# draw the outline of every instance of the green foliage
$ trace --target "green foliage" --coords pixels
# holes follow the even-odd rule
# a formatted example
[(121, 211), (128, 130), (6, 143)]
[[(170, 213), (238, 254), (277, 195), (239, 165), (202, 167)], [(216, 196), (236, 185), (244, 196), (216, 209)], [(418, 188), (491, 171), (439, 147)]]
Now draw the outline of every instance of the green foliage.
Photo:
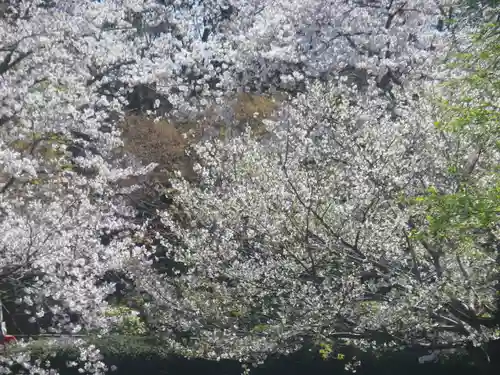
[(457, 54), (451, 66), (468, 72), (465, 76), (450, 80), (443, 85), (448, 96), (440, 100), (439, 104), (443, 117), (434, 124), (442, 132), (459, 140), (461, 145), (468, 145), (470, 149), (478, 150), (477, 159), (482, 161), (481, 170), (472, 172), (474, 166), (463, 166), (461, 160), (462, 154), (457, 154), (457, 162), (452, 162), (447, 168), (447, 174), (457, 182), (456, 192), (440, 193), (436, 187), (429, 188), (427, 193), (413, 199), (412, 203), (425, 219), (425, 225), (412, 230), (411, 237), (418, 240), (427, 239), (454, 241), (464, 248), (469, 248), (477, 234), (492, 231), (499, 222), (500, 208), (500, 179), (498, 163), (495, 159), (500, 146), (500, 108), (497, 103), (500, 92), (500, 76), (498, 72), (498, 57), (500, 57), (500, 41), (499, 24), (490, 23), (483, 26), (480, 31), (474, 38), (474, 51)]
[(156, 338), (140, 336), (111, 335), (93, 340), (93, 343), (98, 347), (105, 358), (124, 358), (147, 359), (161, 359), (165, 360), (169, 358), (172, 353), (165, 344)]
[(229, 315), (232, 317), (238, 318), (243, 316), (244, 315), (240, 312), (242, 311), (237, 310), (233, 310), (229, 312)]
[(106, 315), (109, 317), (114, 317), (118, 319), (118, 323), (114, 331), (126, 335), (144, 335), (147, 331), (145, 323), (140, 317), (135, 314), (133, 310), (126, 306), (117, 306), (109, 309)]
[(444, 85), (449, 91), (455, 93), (454, 97), (442, 99), (441, 106), (446, 115), (446, 119), (435, 124), (442, 130), (459, 134), (477, 142), (486, 142), (498, 140), (500, 136), (500, 110), (497, 99), (500, 88), (499, 62), (500, 50), (500, 23), (489, 23), (482, 26), (479, 33), (474, 37), (473, 52), (455, 54), (453, 62), (449, 64), (451, 68), (457, 68), (467, 71), (466, 75), (448, 81)]
[(458, 238), (464, 240), (471, 236), (479, 229), (493, 229), (498, 221), (498, 216), (500, 212), (500, 180), (497, 179), (496, 185), (489, 188), (483, 189), (469, 185), (463, 185), (456, 193), (450, 194), (439, 194), (434, 187), (428, 190), (428, 194), (414, 198), (413, 203), (421, 207), (425, 213), (425, 217), (427, 224), (425, 230), (413, 231), (412, 235), (416, 238), (421, 238), (426, 235), (442, 239)]
[[(109, 367), (115, 366), (118, 371), (110, 373), (124, 375), (135, 375), (142, 372), (156, 374), (163, 374), (167, 372), (170, 364), (177, 356), (170, 350), (168, 345), (157, 338), (125, 335), (108, 335), (103, 337), (87, 337), (86, 341), (88, 345), (95, 345), (102, 356), (102, 361)], [(9, 348), (9, 352), (15, 356), (19, 352), (29, 350), (30, 362), (40, 361), (44, 363), (50, 362), (50, 367), (65, 375), (79, 375), (78, 367), (68, 368), (68, 363), (73, 362), (81, 363), (80, 358), (80, 351), (75, 345), (72, 339), (64, 339), (50, 340), (41, 338), (28, 344), (27, 349), (20, 346)], [(15, 365), (11, 369), (15, 374), (23, 369)]]
[(328, 359), (333, 351), (332, 347), (330, 344), (324, 343), (320, 343), (319, 346), (320, 346), (319, 353), (322, 359), (324, 360)]
[(320, 342), (318, 346), (319, 346), (319, 348), (318, 352), (320, 356), (323, 360), (333, 359), (335, 360), (342, 361), (346, 359), (346, 355), (345, 354), (341, 352), (337, 352), (334, 348), (333, 344), (324, 342)]
[(46, 79), (44, 79), (33, 85), (31, 87), (29, 90), (30, 93), (38, 92), (39, 93), (43, 93), (50, 89), (58, 93), (63, 93), (68, 91), (68, 87), (64, 85), (56, 84), (53, 83)]
[(378, 311), (379, 309), (379, 303), (376, 301), (364, 301), (360, 303), (360, 304), (363, 310), (368, 313), (371, 312)]
[(52, 162), (59, 160), (66, 154), (57, 147), (60, 145), (67, 145), (71, 142), (67, 138), (59, 134), (51, 132), (43, 134), (35, 132), (31, 134), (30, 138), (19, 139), (12, 142), (10, 145), (14, 150), (25, 153), (26, 152), (37, 153), (46, 161)]
[[(100, 351), (104, 358), (111, 359), (123, 358), (136, 359), (142, 359), (146, 360), (155, 358), (164, 360), (168, 359), (171, 354), (166, 345), (156, 338), (142, 336), (120, 335), (109, 335), (102, 337), (93, 337), (87, 338), (87, 342), (96, 346)], [(31, 351), (31, 358), (48, 359), (55, 357), (62, 357), (68, 361), (74, 360), (79, 356), (79, 352), (73, 343), (71, 339), (56, 341), (45, 339), (39, 339), (30, 343), (27, 348)], [(21, 351), (26, 349), (20, 348), (10, 349), (12, 350)]]
[(252, 328), (252, 332), (257, 333), (262, 333), (266, 331), (269, 327), (268, 325), (264, 324), (257, 324)]

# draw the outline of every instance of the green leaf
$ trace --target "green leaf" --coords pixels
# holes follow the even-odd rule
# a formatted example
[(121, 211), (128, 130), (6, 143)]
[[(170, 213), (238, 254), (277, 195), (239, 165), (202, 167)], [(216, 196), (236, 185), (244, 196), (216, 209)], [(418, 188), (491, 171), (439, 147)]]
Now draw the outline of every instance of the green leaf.
[(319, 346), (320, 346), (319, 353), (322, 359), (325, 360), (330, 356), (333, 350), (331, 345), (327, 343), (320, 343)]
[(263, 324), (257, 324), (252, 328), (252, 332), (257, 333), (262, 333), (266, 331), (269, 327), (269, 325)]

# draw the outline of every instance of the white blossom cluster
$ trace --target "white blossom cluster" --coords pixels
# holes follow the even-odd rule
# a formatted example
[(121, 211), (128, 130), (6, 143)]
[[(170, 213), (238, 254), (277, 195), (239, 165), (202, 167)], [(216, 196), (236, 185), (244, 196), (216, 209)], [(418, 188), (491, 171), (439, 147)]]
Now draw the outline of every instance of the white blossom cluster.
[[(126, 268), (129, 263), (143, 259), (145, 251), (135, 245), (130, 235), (116, 238), (106, 247), (99, 239), (103, 231), (141, 231), (131, 220), (135, 213), (114, 195), (119, 192), (111, 186), (117, 179), (148, 172), (154, 165), (143, 168), (121, 167), (119, 161), (112, 158), (113, 150), (122, 144), (119, 133), (111, 122), (107, 133), (101, 130), (110, 114), (122, 109), (124, 97), (110, 99), (99, 93), (98, 86), (92, 82), (92, 68), (106, 69), (134, 54), (134, 43), (119, 43), (126, 35), (109, 35), (102, 31), (102, 16), (123, 20), (123, 10), (115, 10), (93, 2), (52, 2), (38, 1), (3, 1), (0, 16), (0, 266), (1, 299), (8, 298), (7, 288), (16, 290), (15, 301), (25, 307), (33, 323), (49, 315), (49, 329), (54, 332), (77, 333), (81, 331), (108, 330), (109, 320), (106, 316), (107, 297), (116, 290), (114, 285), (102, 279), (110, 271)], [(8, 371), (12, 361), (24, 364), (28, 372), (47, 372), (27, 357), (26, 361), (1, 353), (2, 371)], [(92, 358), (83, 358), (82, 372), (92, 371)]]
[[(52, 368), (49, 360), (42, 360), (34, 356), (26, 349), (28, 345), (25, 343), (19, 343), (18, 350), (14, 353), (5, 353), (6, 355), (2, 360), (3, 364), (1, 368), (2, 373), (8, 374), (13, 372), (9, 368), (16, 367), (16, 373), (21, 374), (59, 375), (59, 373), (56, 369)], [(107, 367), (102, 360), (102, 356), (99, 350), (93, 345), (89, 345), (81, 340), (73, 342), (78, 351), (78, 357), (74, 360), (67, 363), (67, 368), (77, 367), (80, 374), (84, 373), (98, 375), (104, 374), (108, 371)], [(56, 342), (47, 343), (47, 349), (60, 350), (61, 346)]]
[[(433, 186), (451, 194), (456, 187), (452, 179), (446, 175), (451, 149), (454, 157), (466, 160), (470, 149), (463, 139), (447, 137), (434, 126), (433, 108), (410, 102), (400, 109), (400, 117), (394, 118), (385, 108), (387, 101), (373, 96), (362, 98), (348, 95), (349, 90), (337, 84), (332, 86), (315, 85), (284, 109), (281, 121), (269, 122), (270, 142), (259, 142), (248, 133), (225, 144), (216, 142), (200, 144), (197, 150), (203, 161), (199, 168), (202, 181), (198, 189), (181, 180), (175, 187), (180, 193), (175, 197), (188, 216), (187, 225), (177, 224), (171, 212), (164, 212), (164, 223), (183, 239), (182, 246), (176, 247), (165, 241), (164, 245), (175, 253), (176, 260), (190, 266), (189, 272), (174, 279), (163, 279), (164, 288), (153, 289), (151, 279), (145, 285), (165, 307), (161, 312), (166, 327), (185, 328), (201, 339), (195, 350), (206, 350), (207, 343), (213, 357), (257, 358), (268, 353), (294, 351), (307, 338), (317, 340), (341, 339), (365, 348), (380, 349), (374, 332), (385, 332), (386, 346), (398, 348), (431, 343), (444, 346), (472, 340), (479, 343), (498, 337), (498, 330), (481, 326), (472, 326), (447, 304), (456, 300), (479, 315), (483, 306), (495, 306), (495, 274), (497, 267), (495, 256), (456, 248), (446, 243), (432, 244), (411, 240), (409, 224), (416, 212), (400, 202), (400, 196), (411, 197)], [(500, 154), (493, 148), (485, 152), (484, 166), (498, 161)], [(367, 273), (381, 276), (362, 280)], [(484, 177), (479, 170), (474, 176), (479, 180)], [(380, 288), (389, 288), (381, 298)]]
[[(470, 340), (478, 344), (499, 336), (497, 330), (459, 318), (456, 309), (480, 312), (494, 303), (495, 258), (481, 251), (464, 250), (448, 243), (428, 243), (411, 239), (411, 221), (419, 214), (401, 198), (415, 197), (433, 186), (446, 194), (456, 191), (457, 183), (446, 171), (452, 162), (466, 168), (475, 140), (441, 132), (434, 124), (444, 116), (431, 95), (453, 95), (438, 91), (436, 83), (463, 72), (441, 68), (440, 60), (453, 47), (464, 47), (475, 23), (456, 23), (464, 17), (459, 0), (124, 0), (82, 1), (10, 0), (0, 4), (0, 283), (22, 286), (18, 302), (32, 308), (33, 321), (51, 313), (55, 331), (108, 330), (107, 299), (116, 285), (101, 281), (108, 271), (123, 270), (152, 298), (147, 310), (172, 347), (188, 355), (260, 361), (272, 353), (289, 353), (312, 341), (342, 340), (362, 348), (381, 347), (375, 333), (382, 333), (386, 347), (398, 348), (416, 345), (454, 345)], [(175, 212), (161, 212), (163, 223), (179, 240), (179, 247), (159, 235), (164, 247), (189, 270), (174, 277), (156, 274), (147, 258), (147, 250), (136, 245), (130, 232), (141, 237), (145, 225), (135, 223), (133, 210), (115, 183), (121, 179), (149, 173), (156, 165), (140, 166), (125, 157), (118, 160), (115, 152), (122, 144), (117, 124), (130, 100), (128, 94), (139, 84), (156, 89), (155, 110), (165, 98), (175, 114), (188, 114), (246, 90), (288, 90), (296, 94), (267, 123), (268, 137), (258, 140), (249, 132), (225, 142), (210, 139), (197, 145), (199, 186), (177, 180), (174, 199), (187, 219), (179, 223)], [(500, 159), (493, 141), (485, 145), (474, 173), (478, 186), (489, 184), (488, 170)], [(102, 366), (90, 347), (91, 355), (81, 359), (98, 365), (82, 368), (82, 372), (101, 372)], [(99, 238), (102, 231), (125, 233), (105, 245)], [(364, 77), (362, 88), (350, 85), (348, 72)], [(192, 340), (186, 344), (174, 335), (188, 332)]]
[[(112, 150), (122, 143), (116, 130), (105, 133), (100, 130), (110, 111), (120, 110), (122, 105), (116, 99), (109, 101), (86, 81), (92, 78), (88, 69), (95, 64), (107, 66), (129, 54), (125, 44), (119, 45), (102, 33), (99, 26), (100, 6), (89, 1), (69, 7), (43, 7), (45, 1), (18, 1), (8, 5), (0, 19), (0, 156), (1, 176), (0, 199), (1, 214), (0, 275), (2, 282), (18, 282), (29, 280), (21, 298), (23, 303), (36, 306), (36, 316), (41, 317), (48, 311), (64, 320), (68, 311), (81, 314), (89, 325), (101, 326), (104, 320), (100, 317), (105, 307), (104, 300), (114, 285), (95, 286), (106, 271), (123, 267), (129, 259), (137, 257), (131, 239), (125, 237), (107, 248), (99, 243), (99, 230), (135, 229), (129, 219), (132, 212), (114, 199), (110, 183), (128, 175), (146, 173), (148, 169), (120, 168), (111, 160)], [(70, 148), (86, 148), (90, 146), (96, 151), (71, 156)], [(48, 306), (47, 299), (54, 301)]]

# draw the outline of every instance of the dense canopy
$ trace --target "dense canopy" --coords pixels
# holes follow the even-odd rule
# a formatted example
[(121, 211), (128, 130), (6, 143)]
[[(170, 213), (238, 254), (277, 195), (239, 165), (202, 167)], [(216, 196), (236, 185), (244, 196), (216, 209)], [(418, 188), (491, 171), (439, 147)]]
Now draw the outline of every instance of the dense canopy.
[[(437, 350), (481, 346), (500, 337), (498, 310), (500, 165), (498, 8), (494, 2), (446, 0), (145, 0), (10, 0), (0, 3), (0, 300), (11, 299), (47, 331), (93, 334), (115, 331), (118, 323), (143, 321), (140, 332), (160, 336), (169, 348), (184, 355), (258, 363), (275, 353), (289, 354), (311, 344), (322, 348), (324, 355), (347, 346), (378, 352), (419, 348), (433, 353), (420, 361), (437, 359)], [(195, 178), (180, 173), (168, 175), (168, 185), (154, 190), (166, 204), (140, 213), (134, 199), (151, 174), (168, 173), (158, 167), (165, 157), (144, 160), (127, 150), (122, 124), (134, 112), (156, 126), (153, 138), (166, 133), (165, 123), (190, 124), (191, 130), (212, 121), (225, 129), (215, 136), (195, 137), (186, 150)], [(234, 98), (243, 93), (273, 102), (271, 114), (254, 112), (237, 132)], [(94, 351), (82, 343), (82, 361), (90, 363), (84, 371), (105, 371)], [(0, 368), (30, 361), (25, 352), (11, 356), (0, 353)], [(114, 306), (124, 287), (134, 300), (133, 309)], [(45, 364), (30, 364), (42, 374)]]

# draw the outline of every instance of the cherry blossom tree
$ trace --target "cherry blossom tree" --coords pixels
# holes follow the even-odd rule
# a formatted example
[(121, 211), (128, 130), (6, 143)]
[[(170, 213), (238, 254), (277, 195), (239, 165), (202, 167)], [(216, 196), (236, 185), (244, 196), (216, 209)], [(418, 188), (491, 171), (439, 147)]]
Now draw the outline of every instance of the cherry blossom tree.
[[(198, 38), (204, 43), (209, 36), (198, 36), (198, 18), (204, 15), (201, 25), (215, 31), (228, 17), (228, 5), (223, 2), (185, 4), (181, 2), (165, 3), (154, 1), (78, 1), (10, 0), (2, 3), (0, 18), (0, 143), (2, 231), (0, 274), (2, 282), (15, 283), (22, 288), (29, 283), (19, 298), (25, 303), (36, 306), (36, 316), (41, 317), (49, 310), (60, 318), (60, 329), (69, 323), (68, 309), (79, 315), (90, 326), (103, 324), (104, 299), (114, 287), (105, 283), (95, 285), (105, 272), (124, 267), (132, 259), (138, 259), (132, 236), (122, 236), (106, 246), (100, 242), (99, 234), (104, 231), (128, 233), (141, 230), (133, 222), (134, 214), (123, 195), (130, 190), (117, 188), (117, 182), (132, 175), (144, 174), (155, 166), (138, 166), (129, 159), (118, 158), (115, 151), (122, 143), (116, 124), (127, 101), (127, 91), (138, 85), (156, 84), (160, 87), (177, 88), (168, 98), (181, 110), (185, 100), (182, 73), (194, 62), (207, 65), (203, 51), (197, 48)], [(69, 324), (68, 329), (80, 329)], [(224, 47), (211, 48), (221, 51)]]
[[(157, 278), (152, 275), (143, 279), (142, 284), (157, 300), (156, 313), (166, 331), (186, 330), (192, 337), (191, 350), (216, 358), (260, 358), (268, 353), (294, 351), (308, 342), (353, 344), (364, 349), (399, 349), (410, 347), (435, 349), (460, 347), (470, 340), (477, 345), (499, 337), (499, 332), (492, 315), (496, 308), (495, 289), (498, 266), (494, 253), (480, 246), (482, 235), (474, 234), (475, 241), (461, 239), (449, 226), (447, 234), (438, 232), (456, 213), (423, 208), (422, 202), (443, 199), (429, 206), (438, 208), (459, 198), (463, 188), (456, 173), (487, 187), (499, 155), (493, 143), (483, 145), (480, 165), (469, 165), (475, 154), (463, 136), (435, 129), (433, 109), (409, 101), (395, 120), (386, 110), (384, 101), (373, 97), (363, 103), (358, 96), (349, 98), (336, 86), (318, 86), (294, 100), (279, 122), (268, 124), (273, 138), (267, 143), (257, 141), (248, 133), (227, 143), (208, 143), (199, 145), (201, 186), (193, 187), (184, 181), (175, 185), (175, 199), (186, 216), (183, 223), (176, 222), (174, 212), (164, 212), (164, 222), (182, 241), (181, 246), (163, 243), (189, 271), (173, 278), (163, 278), (163, 288), (158, 288)], [(486, 211), (483, 221), (490, 236), (490, 247), (498, 240), (497, 216)]]
[[(195, 186), (178, 179), (170, 196), (182, 210), (180, 223), (178, 211), (163, 212), (163, 222), (179, 241), (163, 240), (175, 260), (189, 269), (173, 277), (144, 274), (138, 284), (156, 299), (149, 310), (166, 333), (185, 354), (259, 362), (272, 353), (290, 353), (312, 343), (338, 347), (351, 344), (362, 350), (382, 351), (415, 348), (434, 350), (460, 348), (469, 343), (477, 347), (500, 336), (495, 318), (498, 265), (494, 245), (498, 240), (497, 188), (499, 155), (495, 85), (485, 87), (470, 75), (471, 65), (454, 68), (430, 68), (439, 61), (437, 53), (425, 69), (426, 75), (403, 74), (400, 87), (395, 85), (390, 96), (380, 84), (380, 73), (373, 76), (362, 91), (339, 78), (306, 86), (306, 92), (290, 100), (272, 121), (267, 122), (269, 136), (263, 140), (253, 137), (251, 131), (229, 140), (204, 142), (196, 147), (201, 184)], [(404, 66), (415, 56), (406, 50), (399, 61), (383, 60), (393, 68)], [(458, 79), (460, 90), (445, 88), (441, 83)], [(473, 111), (461, 106), (465, 95), (477, 106)], [(436, 359), (436, 353), (421, 357), (422, 362)], [(366, 56), (352, 58), (366, 65)], [(465, 38), (454, 30), (454, 37)], [(397, 109), (391, 109), (397, 97)]]
[[(191, 114), (215, 101), (220, 104), (235, 91), (273, 91), (278, 90), (301, 91), (308, 80), (325, 78), (339, 73), (366, 76), (375, 77), (379, 85), (389, 92), (392, 86), (399, 85), (408, 74), (417, 77), (428, 74), (433, 62), (429, 57), (445, 46), (453, 29), (451, 22), (461, 16), (453, 1), (336, 1), (317, 0), (305, 2), (291, 1), (242, 0), (182, 1), (109, 1), (101, 2), (108, 12), (101, 14), (100, 23), (121, 36), (114, 49), (129, 49), (126, 58), (114, 60), (114, 64), (95, 67), (93, 76), (103, 84), (103, 94), (128, 89), (137, 84), (149, 84), (179, 114)], [(104, 80), (100, 80), (102, 74), (110, 76)], [(117, 19), (127, 20), (122, 25)]]
[[(112, 183), (126, 175), (144, 173), (147, 169), (119, 167), (119, 161), (112, 158), (113, 149), (120, 144), (119, 134), (111, 124), (105, 132), (103, 127), (110, 112), (122, 108), (118, 100), (108, 101), (86, 80), (93, 79), (87, 67), (90, 62), (111, 65), (125, 53), (107, 40), (95, 18), (100, 5), (82, 4), (83, 8), (74, 5), (71, 11), (42, 1), (27, 2), (19, 1), (8, 6), (1, 19), (0, 102), (2, 187), (1, 191), (2, 238), (0, 268), (2, 281), (29, 284), (20, 297), (29, 305), (37, 305), (36, 315), (40, 317), (49, 309), (57, 316), (66, 309), (80, 313), (89, 325), (100, 324), (101, 305), (112, 285), (95, 286), (95, 282), (105, 271), (123, 266), (127, 260), (135, 257), (131, 239), (123, 238), (107, 248), (99, 243), (99, 231), (130, 227), (129, 220), (131, 213), (124, 204), (112, 199)], [(46, 303), (48, 299), (61, 303), (49, 307)], [(79, 48), (88, 50), (85, 54)]]
[[(228, 47), (208, 41), (210, 33), (215, 33), (230, 16), (229, 5), (223, 2), (185, 4), (181, 2), (165, 3), (154, 1), (78, 1), (13, 0), (2, 2), (0, 17), (0, 134), (1, 212), (0, 281), (15, 289), (18, 302), (32, 307), (33, 321), (50, 314), (54, 330), (74, 332), (83, 329), (107, 329), (106, 298), (114, 289), (114, 284), (102, 281), (107, 272), (128, 267), (144, 258), (144, 251), (135, 245), (137, 236), (141, 236), (141, 227), (134, 223), (134, 213), (124, 196), (134, 188), (119, 189), (119, 181), (133, 175), (145, 174), (155, 166), (139, 166), (130, 159), (118, 157), (115, 151), (122, 143), (116, 125), (127, 102), (128, 92), (138, 85), (158, 84), (160, 94), (167, 93), (175, 108), (182, 109), (189, 96), (183, 82), (190, 79), (189, 69), (202, 64), (210, 70), (210, 57)], [(106, 244), (100, 239), (102, 232), (123, 233)], [(211, 30), (198, 35), (200, 24)], [(202, 94), (208, 93), (204, 85)]]
[[(125, 98), (107, 98), (100, 93), (97, 81), (107, 77), (102, 71), (113, 72), (113, 67), (131, 54), (133, 43), (117, 43), (126, 36), (103, 31), (104, 16), (121, 19), (120, 10), (92, 2), (3, 1), (0, 16), (0, 203), (0, 281), (3, 300), (8, 294), (24, 307), (33, 322), (45, 319), (45, 328), (53, 332), (70, 333), (109, 330), (110, 320), (106, 314), (108, 307), (107, 298), (115, 289), (114, 283), (106, 281), (106, 274), (126, 267), (131, 263), (143, 261), (144, 253), (129, 235), (114, 238), (109, 244), (102, 244), (100, 237), (104, 232), (140, 232), (141, 228), (131, 221), (134, 213), (119, 196), (115, 183), (122, 178), (145, 173), (154, 166), (136, 166), (116, 157), (113, 150), (122, 143), (118, 132), (110, 118), (111, 113), (120, 113)], [(0, 354), (0, 363), (19, 363), (26, 368), (44, 373), (49, 370), (40, 362), (30, 362), (29, 350)], [(94, 349), (84, 345), (82, 349), (82, 361), (87, 363), (84, 371), (103, 371), (103, 365)], [(92, 69), (100, 68), (97, 78)]]
[[(456, 316), (456, 310), (475, 301), (476, 316), (491, 305), (492, 257), (454, 259), (460, 249), (423, 237), (422, 207), (411, 202), (430, 192), (454, 193), (456, 182), (448, 172), (451, 149), (455, 158), (467, 154), (461, 134), (444, 135), (433, 123), (447, 120), (439, 106), (426, 98), (425, 82), (444, 78), (434, 62), (461, 33), (461, 28), (449, 26), (460, 14), (452, 1), (227, 0), (183, 1), (125, 0), (81, 1), (12, 0), (1, 2), (0, 16), (0, 283), (16, 287), (18, 301), (31, 308), (34, 320), (50, 315), (53, 331), (110, 330), (107, 299), (115, 284), (105, 281), (107, 272), (124, 271), (155, 301), (147, 307), (172, 346), (187, 354), (260, 360), (270, 353), (294, 351), (308, 340), (355, 342), (362, 349), (385, 342), (389, 347), (458, 345), (465, 340), (481, 342), (496, 335), (494, 329)], [(274, 122), (268, 122), (269, 138), (256, 141), (249, 132), (226, 143), (217, 141), (199, 144), (201, 186), (192, 187), (180, 180), (175, 186), (185, 222), (177, 223), (175, 212), (162, 212), (164, 222), (183, 246), (163, 241), (174, 257), (190, 269), (177, 277), (158, 276), (151, 268), (146, 249), (136, 245), (146, 223), (137, 223), (125, 196), (136, 187), (120, 188), (120, 180), (148, 173), (155, 165), (144, 166), (116, 153), (122, 143), (117, 125), (135, 87), (153, 87), (159, 101), (168, 101), (172, 115), (190, 114), (216, 102), (224, 113), (224, 102), (238, 91), (303, 91), (282, 108)], [(342, 82), (348, 71), (364, 76), (360, 89)], [(102, 371), (94, 348), (84, 348), (81, 359), (96, 362), (95, 371)], [(472, 276), (467, 290), (460, 282), (459, 269), (464, 268)], [(201, 341), (185, 345), (174, 336), (187, 333)], [(101, 234), (121, 233), (108, 241), (101, 241)], [(481, 154), (496, 156), (489, 143)], [(487, 161), (475, 173), (489, 169)], [(26, 352), (15, 360), (25, 362)]]

